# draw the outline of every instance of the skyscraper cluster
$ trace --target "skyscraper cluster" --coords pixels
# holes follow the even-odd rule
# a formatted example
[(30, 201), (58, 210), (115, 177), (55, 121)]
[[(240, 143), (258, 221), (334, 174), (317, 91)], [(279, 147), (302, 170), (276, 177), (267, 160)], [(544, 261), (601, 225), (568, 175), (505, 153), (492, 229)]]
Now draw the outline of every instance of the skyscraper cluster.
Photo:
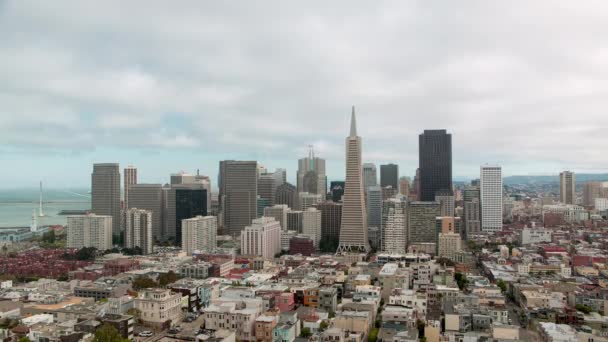
[[(288, 247), (290, 238), (298, 236), (297, 246), (309, 240), (317, 251), (345, 254), (364, 253), (375, 250), (393, 253), (416, 251), (454, 255), (449, 249), (460, 244), (458, 239), (471, 235), (494, 233), (502, 229), (503, 211), (502, 170), (500, 166), (481, 165), (479, 181), (455, 190), (452, 177), (452, 135), (445, 130), (424, 130), (419, 137), (419, 164), (413, 178), (400, 177), (398, 164), (379, 164), (379, 174), (375, 163), (363, 162), (363, 138), (358, 135), (355, 111), (353, 106), (350, 121), (350, 131), (345, 140), (345, 178), (328, 184), (325, 159), (318, 157), (311, 145), (307, 156), (297, 160), (296, 185), (288, 183), (286, 170), (281, 168), (270, 171), (256, 161), (224, 160), (219, 162), (218, 187), (216, 194), (211, 193), (211, 180), (209, 176), (182, 172), (170, 175), (170, 182), (166, 185), (138, 183), (138, 169), (129, 165), (123, 172), (122, 201), (119, 165), (115, 163), (94, 164), (92, 176), (92, 216), (72, 217), (73, 246), (87, 245), (86, 228), (91, 233), (90, 222), (94, 222), (95, 234), (106, 234), (105, 227), (110, 227), (111, 243), (131, 248), (140, 247), (143, 253), (152, 253), (154, 244), (163, 243), (180, 246), (189, 253), (217, 248), (217, 235), (222, 234), (240, 241), (241, 253), (268, 256)], [(576, 201), (574, 174), (566, 171), (560, 174), (560, 197), (565, 204)], [(585, 203), (591, 204), (599, 192), (593, 184), (585, 185)], [(443, 233), (438, 221), (455, 222), (457, 229)], [(100, 246), (108, 247), (105, 239)]]

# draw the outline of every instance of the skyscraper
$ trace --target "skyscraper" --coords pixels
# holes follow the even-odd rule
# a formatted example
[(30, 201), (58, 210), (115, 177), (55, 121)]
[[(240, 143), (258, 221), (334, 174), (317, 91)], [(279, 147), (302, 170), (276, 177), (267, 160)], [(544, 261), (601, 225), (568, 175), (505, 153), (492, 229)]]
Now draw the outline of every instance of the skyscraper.
[(276, 191), (275, 200), (275, 204), (285, 204), (291, 209), (295, 210), (298, 206), (298, 196), (297, 191), (295, 186), (289, 183), (285, 183), (277, 187)]
[[(322, 238), (321, 247), (325, 253), (326, 252), (335, 251), (338, 245), (342, 214), (342, 204), (328, 201), (326, 202), (320, 203), (315, 206), (322, 214), (321, 231)], [(327, 248), (323, 247), (327, 246)]]
[(589, 181), (584, 183), (583, 190), (583, 205), (586, 207), (593, 207), (595, 204), (595, 199), (601, 197), (602, 182), (594, 181)]
[(135, 208), (131, 208), (126, 211), (125, 243), (125, 247), (129, 248), (140, 247), (143, 254), (151, 254), (153, 251), (153, 236), (152, 225), (153, 216), (152, 212), (147, 210)]
[(392, 186), (394, 189), (398, 189), (399, 184), (398, 183), (399, 176), (398, 165), (390, 163), (390, 164), (380, 165), (380, 187)]
[(153, 241), (159, 240), (159, 241), (163, 240), (162, 231), (163, 221), (162, 184), (135, 184), (130, 187), (128, 195), (128, 202), (130, 207), (126, 209), (134, 208), (143, 209), (152, 212), (152, 231)]
[(407, 236), (407, 202), (394, 198), (383, 201), (381, 235), (382, 247), (382, 251), (389, 253), (400, 253), (402, 254), (406, 252)]
[(252, 221), (251, 225), (246, 226), (241, 232), (241, 253), (244, 255), (260, 256), (266, 258), (272, 258), (281, 251), (281, 228), (279, 222), (275, 221), (274, 218), (262, 217)]
[(219, 192), (222, 205), (222, 211), (224, 218), (223, 222), (226, 233), (233, 235), (238, 234), (245, 227), (251, 224), (252, 220), (257, 216), (257, 184), (258, 170), (256, 161), (240, 161), (228, 160), (220, 162)]
[(207, 194), (203, 184), (174, 184), (168, 189), (165, 207), (166, 218), (165, 220), (166, 226), (164, 230), (164, 235), (163, 240), (171, 239), (174, 240), (177, 246), (181, 246), (181, 240), (182, 236), (181, 231), (182, 220), (198, 216), (207, 216)]
[(319, 203), (323, 202), (325, 196), (321, 194), (314, 194), (306, 192), (302, 192), (298, 194), (298, 199), (299, 207), (296, 209), (300, 210), (305, 211), (309, 208)]
[(268, 217), (272, 217), (281, 224), (282, 231), (287, 231), (287, 213), (291, 210), (288, 206), (284, 204), (280, 205), (275, 205), (271, 207), (266, 207), (264, 210), (264, 215), (262, 216)]
[(465, 188), (463, 193), (464, 207), (464, 231), (462, 235), (467, 238), (473, 235), (481, 232), (481, 216), (480, 195), (480, 191), (478, 186), (470, 186)]
[(441, 190), (436, 193), (435, 197), (435, 201), (440, 202), (440, 216), (454, 216), (455, 203), (453, 193), (452, 191), (441, 191)]
[(500, 166), (484, 165), (480, 169), (480, 192), (481, 214), (481, 219), (482, 221), (481, 228), (483, 232), (496, 232), (502, 230), (503, 210), (503, 206), (502, 199), (503, 195), (502, 174)]
[(410, 188), (410, 181), (409, 177), (401, 177), (399, 180), (399, 193), (404, 196), (409, 197), (411, 189)]
[(378, 185), (377, 178), (377, 170), (375, 164), (371, 163), (364, 163), (362, 167), (363, 169), (363, 186), (365, 191), (367, 191), (367, 188), (371, 186), (376, 186)]
[(575, 180), (575, 176), (574, 172), (568, 171), (564, 171), (560, 173), (560, 201), (564, 204), (576, 204)]
[(182, 172), (170, 175), (170, 179), (171, 185), (189, 184), (201, 184), (207, 192), (207, 212), (210, 212), (211, 208), (211, 181), (209, 176), (204, 175), (200, 175), (198, 169), (196, 175), (192, 175), (182, 171)]
[(330, 183), (330, 187), (331, 199), (334, 202), (338, 202), (342, 201), (342, 197), (344, 194), (344, 190), (345, 182), (343, 181), (333, 181)]
[(130, 165), (125, 168), (123, 172), (124, 188), (124, 206), (125, 210), (130, 208), (128, 201), (129, 194), (129, 190), (132, 185), (137, 184), (137, 168), (136, 168), (131, 165)]
[(277, 184), (277, 179), (274, 173), (264, 173), (259, 176), (258, 181), (258, 196), (263, 199), (267, 200), (270, 205), (273, 205), (275, 199)]
[(447, 134), (446, 130), (425, 130), (424, 133), (419, 135), (419, 158), (420, 180), (420, 195), (419, 197), (421, 201), (434, 201), (438, 191), (452, 191), (452, 153), (451, 134)]
[(297, 183), (297, 188), (298, 192), (308, 192), (314, 194), (321, 194), (325, 196), (327, 189), (327, 180), (325, 168), (325, 160), (319, 157), (315, 157), (313, 149), (311, 145), (308, 157), (302, 158), (298, 160)]
[(370, 249), (367, 234), (367, 219), (365, 209), (362, 173), (362, 145), (361, 138), (357, 135), (354, 105), (352, 109), (350, 134), (346, 139), (346, 171), (345, 192), (343, 198), (343, 206), (338, 253), (355, 252), (368, 252)]
[(383, 194), (381, 186), (372, 186), (367, 189), (366, 203), (367, 215), (367, 221), (368, 227), (376, 227), (380, 228), (381, 224), (382, 216), (382, 210)]
[(121, 236), (120, 225), (121, 220), (120, 197), (120, 175), (118, 163), (101, 163), (93, 165), (93, 172), (91, 176), (92, 181), (91, 190), (91, 212), (98, 215), (107, 215), (112, 217), (112, 236)]

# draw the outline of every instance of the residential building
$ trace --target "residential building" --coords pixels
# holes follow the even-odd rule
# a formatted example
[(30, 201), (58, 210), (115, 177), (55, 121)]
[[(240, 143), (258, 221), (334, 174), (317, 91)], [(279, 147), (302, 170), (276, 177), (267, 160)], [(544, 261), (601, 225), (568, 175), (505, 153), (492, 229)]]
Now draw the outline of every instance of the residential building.
[(437, 202), (440, 204), (440, 215), (446, 217), (450, 216), (453, 217), (455, 212), (455, 207), (454, 196), (452, 191), (441, 191), (441, 190), (436, 193), (435, 200)]
[(205, 251), (209, 252), (214, 250), (217, 246), (217, 217), (213, 216), (196, 216), (196, 217), (182, 220), (182, 250), (190, 254), (194, 253), (196, 251), (200, 252)]
[(86, 215), (82, 215), (68, 216), (67, 221), (67, 242), (66, 247), (71, 248), (93, 247), (99, 250), (105, 251), (112, 248), (112, 225), (113, 217), (109, 215), (104, 215), (88, 214)]
[(152, 229), (153, 225), (152, 221), (153, 217), (152, 212), (144, 209), (131, 208), (126, 211), (125, 247), (129, 248), (140, 247), (143, 254), (151, 254), (153, 251), (153, 233)]
[(464, 213), (464, 236), (467, 237), (477, 234), (481, 232), (481, 216), (480, 193), (479, 187), (472, 186), (468, 186), (463, 190), (464, 209), (463, 207)]
[(128, 196), (128, 205), (127, 209), (134, 208), (150, 211), (152, 214), (151, 224), (152, 222), (152, 231), (153, 241), (160, 241), (163, 236), (162, 232), (163, 224), (163, 207), (162, 184), (132, 184), (129, 189)]
[(211, 305), (203, 310), (203, 314), (205, 319), (205, 328), (212, 330), (229, 329), (236, 332), (237, 340), (242, 341), (256, 341), (255, 334), (255, 321), (261, 312), (261, 308), (249, 306), (243, 301), (231, 301), (229, 302), (220, 302)]
[(454, 233), (440, 233), (438, 239), (438, 245), (437, 256), (440, 257), (446, 258), (451, 260), (455, 260), (455, 256), (462, 250), (462, 242), (460, 234)]
[(526, 226), (522, 229), (520, 237), (520, 241), (522, 245), (526, 245), (544, 243), (550, 243), (552, 240), (552, 231), (548, 229), (540, 228), (530, 228)]
[(407, 202), (397, 199), (390, 199), (383, 202), (381, 233), (381, 242), (382, 246), (381, 250), (388, 253), (405, 253), (407, 242)]
[(181, 301), (182, 295), (166, 289), (146, 289), (139, 292), (138, 297), (135, 298), (134, 303), (134, 308), (140, 312), (139, 320), (140, 318), (144, 324), (160, 327), (167, 327), (167, 322), (172, 323), (179, 322), (181, 319)]
[(560, 172), (560, 202), (564, 204), (576, 204), (576, 194), (575, 187), (576, 183), (575, 176), (574, 172), (568, 171)]
[(502, 202), (503, 198), (502, 172), (500, 166), (483, 165), (480, 169), (480, 192), (481, 214), (481, 230), (484, 232), (497, 232), (502, 230), (502, 225), (503, 213), (502, 215), (503, 206)]
[(316, 248), (314, 244), (314, 240), (306, 235), (294, 235), (289, 240), (289, 254), (296, 255), (300, 254), (304, 256), (311, 256), (315, 252)]
[(273, 218), (263, 217), (258, 219), (254, 219), (251, 225), (245, 227), (241, 233), (241, 254), (245, 255), (260, 256), (267, 258), (273, 258), (275, 254), (281, 253), (281, 228), (280, 223)]
[(437, 243), (436, 219), (440, 214), (440, 207), (438, 202), (427, 202), (415, 201), (408, 203), (408, 225), (407, 229), (408, 233), (408, 245), (423, 243)]

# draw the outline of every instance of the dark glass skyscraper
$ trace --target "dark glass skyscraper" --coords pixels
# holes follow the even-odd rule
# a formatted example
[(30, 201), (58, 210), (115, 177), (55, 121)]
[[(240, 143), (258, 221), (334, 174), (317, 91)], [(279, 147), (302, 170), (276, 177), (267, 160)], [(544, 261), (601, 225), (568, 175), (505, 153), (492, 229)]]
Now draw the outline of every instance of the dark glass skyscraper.
[(447, 134), (446, 130), (425, 130), (423, 134), (419, 135), (419, 158), (420, 180), (419, 199), (422, 201), (434, 201), (437, 191), (452, 191), (452, 153), (451, 134)]
[(334, 202), (340, 202), (342, 201), (342, 197), (344, 194), (345, 181), (332, 181), (330, 184), (330, 188), (331, 200)]
[(380, 186), (383, 188), (388, 186), (392, 186), (392, 188), (398, 190), (398, 177), (399, 179), (398, 165), (394, 164), (388, 164), (384, 165), (380, 165)]
[(175, 189), (175, 225), (176, 229), (175, 236), (176, 245), (181, 247), (182, 227), (182, 220), (192, 218), (198, 215), (205, 216), (207, 215), (207, 195), (205, 189), (179, 189)]

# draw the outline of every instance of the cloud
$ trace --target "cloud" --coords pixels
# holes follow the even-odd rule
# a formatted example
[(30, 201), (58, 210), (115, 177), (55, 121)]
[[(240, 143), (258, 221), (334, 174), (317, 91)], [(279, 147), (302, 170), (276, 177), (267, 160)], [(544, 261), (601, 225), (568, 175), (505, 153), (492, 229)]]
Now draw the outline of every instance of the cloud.
[(99, 3), (14, 1), (0, 4), (0, 144), (6, 148), (18, 149), (25, 158), (44, 149), (91, 152), (100, 147), (127, 149), (186, 149), (212, 151), (214, 155), (262, 156), (280, 161), (295, 160), (306, 153), (308, 143), (317, 145), (318, 154), (335, 161), (332, 171), (338, 179), (343, 171), (343, 139), (347, 133), (350, 106), (355, 103), (367, 161), (400, 163), (402, 173), (412, 175), (417, 163), (417, 137), (424, 129), (445, 128), (453, 134), (454, 175), (474, 176), (484, 162), (502, 163), (506, 174), (559, 171), (548, 168), (559, 166), (599, 171), (608, 169), (604, 153), (604, 131), (608, 124), (608, 51), (606, 47), (608, 4), (596, 0), (578, 5), (568, 1), (512, 2), (507, 3), (471, 2), (464, 6), (450, 3), (337, 1), (300, 4), (271, 1), (260, 3), (221, 3), (141, 1)]

